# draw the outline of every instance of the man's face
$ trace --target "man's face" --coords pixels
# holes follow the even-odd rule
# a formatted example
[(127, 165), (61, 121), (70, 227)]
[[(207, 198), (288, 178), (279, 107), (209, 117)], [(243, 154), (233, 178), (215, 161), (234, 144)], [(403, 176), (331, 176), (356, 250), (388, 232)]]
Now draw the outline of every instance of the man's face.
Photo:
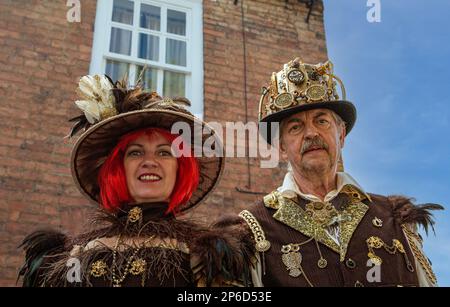
[(292, 115), (281, 122), (281, 132), (280, 153), (282, 158), (289, 161), (295, 171), (300, 173), (311, 172), (321, 173), (325, 171), (335, 171), (338, 163), (340, 151), (344, 144), (345, 130), (344, 125), (340, 126), (336, 123), (331, 110), (325, 109), (315, 109), (313, 110), (305, 111)]

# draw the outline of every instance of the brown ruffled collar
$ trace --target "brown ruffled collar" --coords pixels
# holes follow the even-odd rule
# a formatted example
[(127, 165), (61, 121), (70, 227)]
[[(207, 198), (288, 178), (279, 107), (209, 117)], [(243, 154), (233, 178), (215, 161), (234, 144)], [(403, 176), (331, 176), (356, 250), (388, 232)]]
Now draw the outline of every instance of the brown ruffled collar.
[(128, 224), (140, 223), (138, 224), (146, 223), (150, 221), (167, 220), (171, 220), (175, 218), (172, 213), (166, 213), (169, 203), (167, 202), (155, 202), (153, 203), (131, 203), (123, 206), (117, 213), (117, 217), (121, 222), (125, 222)]

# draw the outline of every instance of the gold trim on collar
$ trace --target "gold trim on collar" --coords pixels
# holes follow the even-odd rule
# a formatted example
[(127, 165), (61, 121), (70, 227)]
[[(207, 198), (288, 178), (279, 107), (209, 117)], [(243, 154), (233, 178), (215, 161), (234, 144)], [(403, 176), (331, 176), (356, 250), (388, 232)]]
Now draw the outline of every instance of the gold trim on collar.
[(265, 206), (272, 209), (278, 209), (279, 207), (278, 198), (281, 197), (281, 194), (276, 190), (272, 192), (265, 196), (264, 195), (263, 201)]
[(280, 196), (278, 198), (279, 208), (273, 216), (277, 220), (298, 231), (309, 237), (313, 237), (314, 238), (334, 251), (340, 254), (340, 262), (344, 261), (351, 237), (368, 210), (368, 206), (361, 202), (350, 202), (349, 204), (340, 214), (343, 218), (339, 224), (340, 226), (340, 246), (327, 234), (324, 227), (316, 222), (311, 216), (306, 213), (298, 204), (291, 200)]
[(345, 184), (342, 188), (339, 193), (343, 193), (347, 194), (351, 201), (352, 202), (361, 202), (365, 199), (368, 199), (371, 203), (372, 201), (369, 195), (355, 186), (351, 184)]

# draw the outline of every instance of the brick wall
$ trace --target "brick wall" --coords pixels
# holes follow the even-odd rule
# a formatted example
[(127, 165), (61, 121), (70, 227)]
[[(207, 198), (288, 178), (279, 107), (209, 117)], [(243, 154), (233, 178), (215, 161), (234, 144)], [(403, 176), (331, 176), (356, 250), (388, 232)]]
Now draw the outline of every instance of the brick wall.
[[(0, 286), (13, 286), (19, 268), (23, 261), (23, 255), (16, 247), (27, 233), (37, 228), (48, 225), (63, 229), (70, 233), (79, 233), (85, 228), (82, 222), (94, 210), (75, 188), (70, 174), (69, 161), (71, 144), (62, 142), (70, 127), (66, 120), (79, 113), (72, 104), (76, 96), (74, 89), (79, 78), (89, 72), (96, 1), (82, 1), (81, 23), (67, 23), (65, 0), (1, 0), (0, 8), (0, 209)], [(321, 0), (316, 6), (308, 24), (304, 21), (308, 11), (305, 5), (293, 0), (285, 7), (285, 0), (261, 1), (244, 1), (243, 9), (245, 25), (247, 74), (247, 107), (244, 98), (244, 63), (241, 0), (234, 6), (234, 0), (205, 0), (203, 4), (204, 14), (204, 90), (205, 120), (210, 121), (256, 121), (260, 87), (268, 82), (271, 72), (279, 70), (282, 64), (299, 55), (307, 62), (325, 61), (326, 51)], [(262, 196), (253, 192), (269, 192), (281, 183), (284, 170), (259, 169), (259, 160), (251, 158), (248, 166), (246, 157), (229, 159), (220, 186), (207, 202), (187, 215), (199, 217), (218, 215), (225, 211), (237, 211)], [(237, 187), (253, 193), (237, 192)]]
[[(304, 22), (309, 10), (306, 5), (294, 0), (290, 0), (286, 7), (284, 0), (268, 0), (238, 1), (236, 6), (232, 0), (203, 1), (204, 53), (204, 86), (205, 107), (204, 112), (206, 121), (217, 121), (223, 123), (227, 121), (257, 121), (257, 115), (261, 86), (268, 84), (272, 72), (281, 70), (283, 64), (299, 56), (306, 62), (314, 63), (327, 60), (327, 55), (323, 19), (323, 2), (317, 0), (308, 23)], [(261, 169), (259, 160), (252, 158), (227, 158), (227, 162), (222, 180), (218, 188), (206, 203), (193, 210), (198, 216), (205, 216), (213, 210), (218, 210), (218, 214), (227, 211), (239, 212), (244, 207), (262, 196), (261, 192), (268, 193), (281, 184), (284, 176), (285, 168), (277, 169)], [(244, 69), (244, 48), (242, 14), (244, 14), (247, 79), (245, 86)], [(247, 91), (247, 106), (245, 102), (245, 87)], [(249, 193), (238, 192), (237, 189), (249, 191)]]
[(77, 95), (74, 91), (78, 78), (88, 72), (91, 58), (92, 32), (95, 15), (96, 1), (82, 1), (82, 23), (68, 23), (66, 19), (67, 10), (66, 1), (18, 0), (1, 0), (0, 8), (0, 165), (0, 286), (10, 286), (14, 284), (18, 269), (23, 261), (23, 256), (17, 249), (19, 242), (27, 233), (40, 226), (50, 225), (76, 232), (82, 230), (79, 222), (88, 210), (87, 201), (82, 198), (73, 183), (69, 169), (70, 144), (63, 144), (63, 137), (67, 134), (69, 126), (67, 119), (78, 113), (72, 104)]

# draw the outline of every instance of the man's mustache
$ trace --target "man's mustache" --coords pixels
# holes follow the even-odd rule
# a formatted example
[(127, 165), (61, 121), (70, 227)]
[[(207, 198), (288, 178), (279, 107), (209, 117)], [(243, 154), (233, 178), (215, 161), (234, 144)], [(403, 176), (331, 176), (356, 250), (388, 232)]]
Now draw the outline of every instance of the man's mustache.
[(323, 139), (318, 136), (315, 137), (310, 139), (306, 139), (303, 144), (301, 149), (300, 153), (303, 154), (307, 151), (311, 149), (311, 148), (324, 149), (328, 151), (329, 146), (327, 145)]

